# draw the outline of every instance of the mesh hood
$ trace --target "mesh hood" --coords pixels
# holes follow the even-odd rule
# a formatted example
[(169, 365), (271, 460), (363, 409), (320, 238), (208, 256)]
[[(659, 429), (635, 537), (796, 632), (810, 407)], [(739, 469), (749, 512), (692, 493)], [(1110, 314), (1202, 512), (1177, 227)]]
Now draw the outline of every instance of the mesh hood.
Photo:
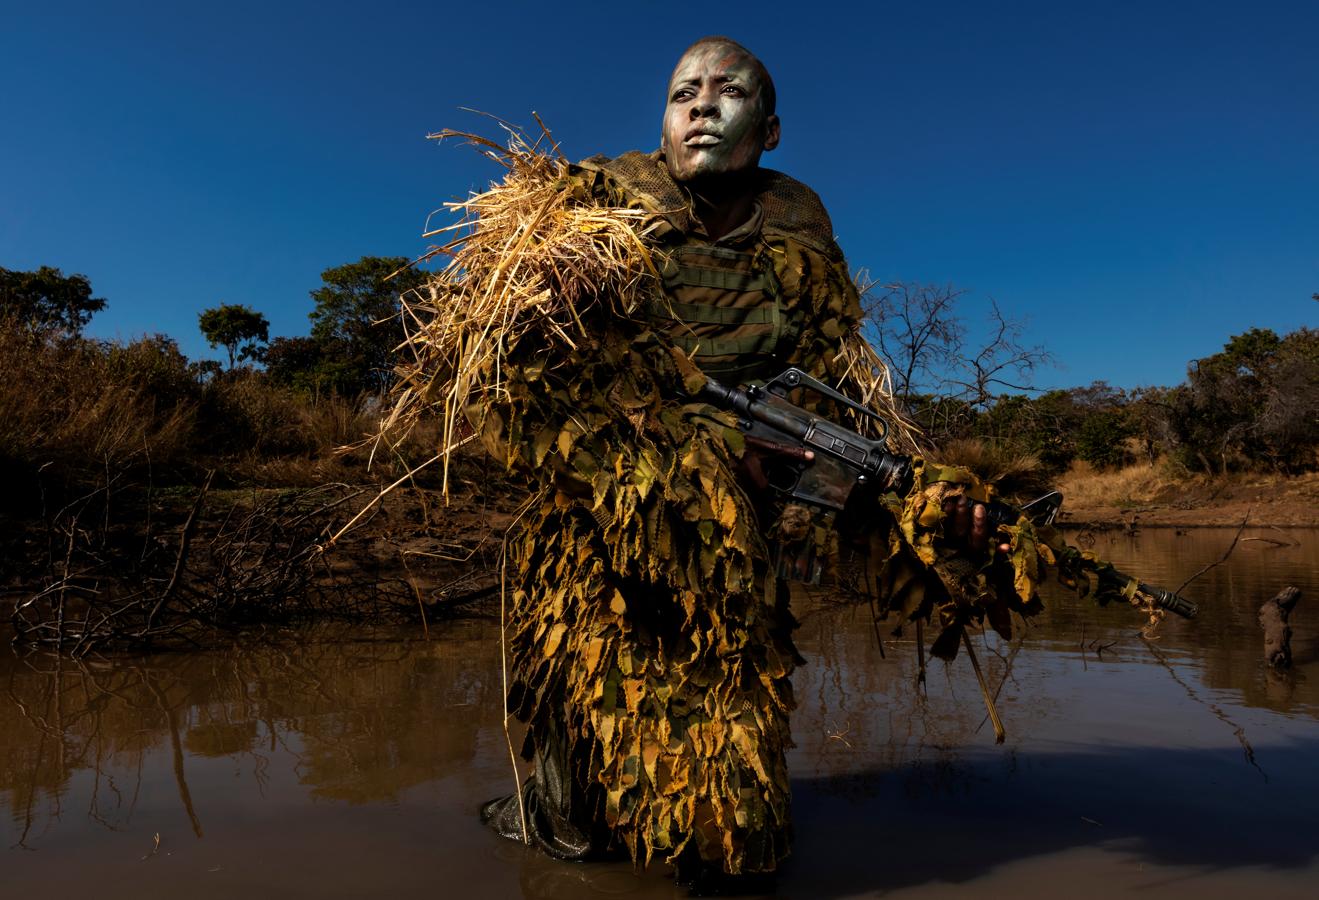
[[(757, 170), (757, 193), (764, 212), (763, 233), (794, 239), (832, 258), (842, 258), (836, 243), (831, 221), (818, 195), (806, 185), (777, 171), (762, 168)], [(603, 172), (649, 208), (663, 215), (677, 228), (685, 232), (691, 228), (689, 198), (669, 173), (659, 152), (648, 154), (631, 151), (613, 159), (600, 155), (579, 163), (581, 168)]]

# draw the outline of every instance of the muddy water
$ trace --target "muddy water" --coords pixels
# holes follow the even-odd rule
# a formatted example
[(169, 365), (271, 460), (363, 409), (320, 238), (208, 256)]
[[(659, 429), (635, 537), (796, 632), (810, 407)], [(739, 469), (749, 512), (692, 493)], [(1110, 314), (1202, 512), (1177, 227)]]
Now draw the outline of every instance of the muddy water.
[[(784, 897), (1000, 895), (1096, 897), (1128, 892), (1144, 897), (1315, 896), (1319, 878), (1319, 532), (1253, 530), (1230, 558), (1187, 589), (1205, 608), (1195, 623), (1168, 622), (1151, 650), (1127, 610), (1098, 610), (1065, 594), (1012, 643), (990, 638), (976, 642), (1008, 731), (1006, 743), (996, 746), (968, 661), (931, 665), (924, 693), (914, 691), (915, 649), (909, 638), (888, 640), (881, 659), (865, 611), (804, 594), (797, 599), (805, 666), (795, 680), (799, 704), (791, 762), (798, 848), (778, 887)], [(684, 895), (657, 871), (641, 874), (622, 864), (574, 866), (553, 863), (483, 832), (472, 813), (480, 801), (511, 788), (509, 756), (501, 728), (497, 623), (478, 619), (419, 634), (304, 633), (220, 650), (72, 663), (49, 655), (0, 653), (0, 897), (363, 897), (668, 897)], [(1170, 587), (1221, 556), (1234, 531), (1098, 536), (1095, 550)], [(1294, 617), (1297, 670), (1283, 677), (1264, 671), (1253, 607), (1288, 583), (1306, 592)]]

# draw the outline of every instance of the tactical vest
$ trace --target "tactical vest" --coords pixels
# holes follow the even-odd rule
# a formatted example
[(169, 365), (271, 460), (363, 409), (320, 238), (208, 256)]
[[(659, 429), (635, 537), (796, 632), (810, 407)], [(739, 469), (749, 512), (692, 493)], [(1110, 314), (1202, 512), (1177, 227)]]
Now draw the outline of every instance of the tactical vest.
[(764, 253), (702, 244), (686, 244), (670, 250), (662, 268), (664, 295), (653, 299), (646, 311), (651, 319), (710, 376), (731, 385), (770, 378), (783, 368), (783, 359), (789, 355), (802, 329), (801, 316), (784, 311), (779, 283)]

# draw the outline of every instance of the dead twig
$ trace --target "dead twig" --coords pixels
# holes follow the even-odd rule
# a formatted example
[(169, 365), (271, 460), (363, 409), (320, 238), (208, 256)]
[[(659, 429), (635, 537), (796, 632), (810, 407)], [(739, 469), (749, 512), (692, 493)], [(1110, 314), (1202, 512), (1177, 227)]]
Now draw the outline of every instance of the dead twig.
[(1234, 550), (1249, 520), (1251, 510), (1248, 510), (1231, 543), (1223, 555), (1218, 561), (1208, 564), (1182, 583), (1173, 593), (1180, 595), (1184, 589), (1194, 581), (1209, 571), (1226, 562)]
[(145, 635), (150, 632), (155, 619), (161, 608), (174, 594), (187, 561), (188, 553), (196, 528), (197, 519), (209, 490), (215, 472), (212, 468), (208, 473), (189, 512), (181, 532), (179, 547), (174, 567), (169, 582), (160, 594), (150, 612), (139, 636)]
[(1268, 775), (1257, 762), (1253, 748), (1246, 736), (1244, 728), (1231, 719), (1220, 707), (1201, 698), (1195, 690), (1178, 675), (1173, 665), (1151, 641), (1145, 640), (1145, 645), (1158, 662), (1165, 668), (1176, 683), (1182, 687), (1193, 701), (1209, 709), (1213, 715), (1231, 728), (1242, 749), (1248, 763), (1258, 771), (1266, 783), (1269, 781)]
[(509, 689), (508, 682), (507, 639), (507, 585), (506, 581), (507, 559), (507, 537), (501, 553), (500, 568), (500, 631), (501, 677), (503, 700), (503, 713), (502, 726), (508, 749), (515, 782), (523, 840), (525, 844), (530, 845), (529, 829), (523, 796), (522, 783), (509, 728), (511, 714), (508, 704)]
[(1006, 733), (996, 708), (994, 698), (990, 693), (978, 660), (976, 656), (967, 631), (963, 628), (962, 635), (963, 643), (969, 657), (985, 702), (989, 717), (994, 727), (996, 743), (1000, 744), (1004, 742)]

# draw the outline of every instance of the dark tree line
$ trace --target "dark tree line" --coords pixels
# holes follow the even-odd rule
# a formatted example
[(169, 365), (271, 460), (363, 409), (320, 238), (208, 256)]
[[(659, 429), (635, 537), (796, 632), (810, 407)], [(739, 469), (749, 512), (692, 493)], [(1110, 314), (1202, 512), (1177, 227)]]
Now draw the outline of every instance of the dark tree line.
[(1282, 337), (1267, 329), (1253, 329), (1231, 338), (1221, 352), (1191, 363), (1185, 384), (1149, 397), (1159, 431), (1156, 436), (1194, 467), (1217, 472), (1253, 465), (1291, 473), (1319, 467), (1319, 330), (1303, 327)]
[(279, 337), (270, 342), (262, 357), (269, 375), (276, 382), (315, 393), (384, 393), (393, 383), (394, 352), (405, 336), (398, 315), (399, 297), (420, 287), (428, 276), (424, 271), (408, 266), (408, 259), (400, 257), (364, 257), (358, 261), (325, 270), (322, 274), (322, 286), (310, 292), (316, 306), (310, 314), (311, 334), (304, 337)]
[(896, 284), (869, 287), (864, 296), (873, 342), (891, 365), (894, 393), (937, 448), (974, 438), (1004, 453), (1035, 457), (1047, 474), (1058, 474), (1078, 459), (1101, 469), (1163, 458), (1192, 471), (1220, 473), (1244, 468), (1296, 473), (1319, 468), (1319, 331), (1305, 327), (1285, 335), (1257, 328), (1230, 338), (1221, 352), (1189, 363), (1186, 382), (1176, 386), (1121, 390), (1101, 381), (1084, 387), (1039, 392), (1031, 389), (1033, 372), (1050, 361), (1044, 349), (1021, 344), (1022, 324), (1004, 316), (992, 303), (984, 344), (973, 344), (958, 305), (965, 293), (947, 286)]
[(93, 296), (89, 278), (80, 274), (66, 276), (57, 268), (42, 266), (37, 271), (25, 272), (0, 268), (0, 315), (35, 335), (43, 337), (79, 335), (94, 314), (104, 308), (107, 300)]
[[(1121, 390), (1103, 383), (1042, 393), (1031, 390), (1033, 373), (1051, 360), (1043, 348), (1022, 344), (1023, 326), (990, 303), (984, 339), (977, 343), (958, 305), (965, 295), (951, 286), (871, 285), (863, 295), (870, 325), (867, 336), (892, 366), (894, 394), (936, 447), (971, 438), (1004, 453), (1034, 457), (1048, 474), (1057, 474), (1079, 459), (1101, 469), (1165, 457), (1190, 470), (1218, 473), (1249, 467), (1291, 473), (1319, 468), (1319, 331), (1305, 327), (1284, 335), (1258, 328), (1230, 338), (1221, 352), (1190, 362), (1186, 381), (1174, 387)], [(226, 351), (228, 369), (213, 361), (189, 362), (169, 336), (153, 335), (125, 344), (85, 340), (80, 331), (107, 302), (94, 296), (89, 279), (45, 266), (31, 273), (0, 269), (0, 323), (4, 326), (6, 354), (25, 354), (42, 345), (53, 350), (39, 361), (10, 360), (10, 372), (26, 368), (38, 384), (65, 386), (51, 396), (77, 398), (95, 393), (91, 386), (120, 385), (140, 417), (161, 417), (186, 406), (201, 418), (212, 447), (241, 446), (263, 453), (302, 445), (287, 405), (297, 398), (352, 398), (386, 391), (393, 381), (393, 355), (404, 334), (397, 315), (399, 295), (419, 288), (427, 277), (400, 257), (368, 257), (326, 270), (314, 291), (309, 335), (269, 339), (265, 315), (243, 305), (223, 304), (203, 312), (198, 322), (209, 343)], [(32, 444), (33, 424), (17, 427), (22, 417), (11, 413), (14, 448)], [(92, 407), (76, 415), (49, 402), (44, 417), (94, 420)], [(39, 411), (16, 386), (11, 406)], [(126, 448), (144, 444), (140, 437), (124, 438)], [(9, 441), (0, 434), (0, 456)]]
[(318, 483), (337, 465), (336, 448), (360, 442), (375, 430), (379, 395), (392, 381), (391, 353), (403, 336), (396, 310), (400, 293), (420, 285), (425, 273), (407, 269), (390, 281), (385, 277), (407, 264), (406, 258), (368, 258), (324, 271), (321, 285), (313, 293), (310, 336), (269, 340), (266, 315), (241, 304), (222, 304), (200, 313), (199, 326), (207, 341), (224, 352), (227, 362), (188, 359), (171, 336), (156, 333), (125, 342), (93, 339), (81, 334), (93, 314), (106, 306), (83, 274), (68, 275), (48, 266), (29, 273), (0, 269), (0, 366), (7, 374), (0, 382), (0, 473), (10, 484), (33, 485), (33, 474), (75, 485), (108, 477), (107, 473), (151, 469), (153, 478), (189, 480), (199, 470), (216, 467), (232, 470), (236, 479), (249, 477)]
[[(269, 338), (269, 321), (263, 313), (241, 304), (224, 303), (204, 310), (199, 316), (199, 329), (211, 347), (224, 350), (229, 371), (243, 364), (261, 365), (275, 383), (311, 392), (350, 395), (385, 392), (393, 382), (393, 354), (404, 335), (397, 315), (399, 296), (418, 288), (426, 279), (426, 272), (409, 267), (407, 257), (369, 257), (323, 271), (321, 285), (309, 292), (314, 302), (308, 335)], [(82, 274), (65, 275), (58, 269), (44, 266), (31, 273), (0, 268), (0, 318), (39, 339), (77, 339), (94, 314), (107, 306), (105, 298), (94, 297), (89, 279)], [(201, 361), (195, 371), (205, 378), (222, 370), (219, 363)]]

